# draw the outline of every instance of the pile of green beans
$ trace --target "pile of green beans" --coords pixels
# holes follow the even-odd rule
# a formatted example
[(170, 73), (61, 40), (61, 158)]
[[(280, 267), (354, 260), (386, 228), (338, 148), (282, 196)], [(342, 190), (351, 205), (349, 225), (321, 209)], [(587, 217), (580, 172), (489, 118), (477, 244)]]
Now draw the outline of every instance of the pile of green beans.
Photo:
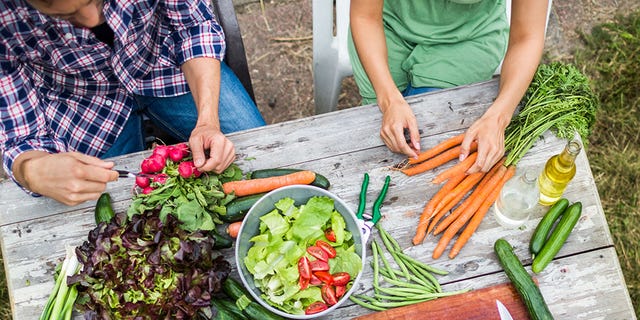
[(350, 295), (350, 300), (361, 306), (372, 310), (381, 311), (391, 308), (399, 307), (435, 299), (441, 297), (453, 295), (468, 291), (468, 289), (443, 293), (441, 286), (433, 274), (446, 275), (447, 271), (435, 268), (417, 260), (404, 253), (396, 240), (385, 230), (381, 226), (376, 225), (385, 247), (395, 262), (399, 269), (393, 268), (389, 260), (385, 257), (383, 248), (373, 238), (371, 242), (374, 297), (361, 294)]

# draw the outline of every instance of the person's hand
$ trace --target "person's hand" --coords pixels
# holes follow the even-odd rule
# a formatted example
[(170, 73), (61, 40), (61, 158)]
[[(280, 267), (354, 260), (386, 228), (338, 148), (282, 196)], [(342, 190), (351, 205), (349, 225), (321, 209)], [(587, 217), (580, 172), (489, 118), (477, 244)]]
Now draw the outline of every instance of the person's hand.
[(118, 172), (111, 170), (115, 163), (104, 161), (98, 158), (75, 152), (68, 152), (52, 154), (41, 152), (38, 156), (32, 157), (21, 164), (22, 175), (26, 188), (34, 192), (53, 199), (70, 206), (76, 205), (91, 200), (97, 200), (106, 189), (107, 182), (118, 180)]
[(212, 125), (201, 125), (195, 127), (190, 136), (189, 142), (195, 167), (202, 172), (211, 171), (218, 173), (223, 172), (235, 159), (235, 148), (233, 143), (216, 127)]
[(478, 155), (474, 164), (468, 169), (467, 173), (471, 174), (479, 171), (486, 172), (490, 170), (493, 165), (499, 161), (504, 154), (504, 126), (498, 115), (486, 114), (471, 125), (471, 126), (466, 132), (461, 147), (460, 161), (464, 160), (469, 154), (471, 143), (476, 140), (478, 146), (477, 151)]
[[(416, 118), (412, 110), (403, 98), (401, 102), (391, 105), (386, 108), (381, 108), (383, 114), (380, 135), (383, 141), (391, 151), (404, 154), (409, 157), (416, 158), (420, 150), (420, 136)], [(408, 144), (405, 137), (405, 129), (407, 129), (409, 134), (410, 141)]]

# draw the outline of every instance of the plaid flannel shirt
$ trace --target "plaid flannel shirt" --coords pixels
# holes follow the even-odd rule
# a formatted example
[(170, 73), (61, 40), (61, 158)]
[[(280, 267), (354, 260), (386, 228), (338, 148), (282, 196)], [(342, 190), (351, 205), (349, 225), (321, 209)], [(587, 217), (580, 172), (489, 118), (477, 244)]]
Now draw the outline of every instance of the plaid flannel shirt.
[(208, 0), (104, 0), (104, 15), (108, 24), (114, 31), (114, 48), (99, 41), (89, 29), (75, 27), (68, 22), (43, 15), (21, 0), (0, 0), (0, 144), (3, 154), (3, 167), (15, 182), (11, 168), (14, 161), (21, 153), (31, 150), (42, 150), (50, 153), (76, 151), (97, 157), (108, 150), (120, 132), (131, 111), (133, 94), (162, 97), (179, 95), (190, 91), (179, 66), (188, 60), (197, 57), (210, 57), (222, 60), (225, 49), (223, 30), (215, 20)]

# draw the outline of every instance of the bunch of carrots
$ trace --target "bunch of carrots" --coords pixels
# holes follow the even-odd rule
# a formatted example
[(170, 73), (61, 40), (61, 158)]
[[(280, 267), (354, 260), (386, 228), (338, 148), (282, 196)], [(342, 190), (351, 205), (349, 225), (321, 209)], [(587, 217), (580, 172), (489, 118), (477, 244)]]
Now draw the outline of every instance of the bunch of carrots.
[[(486, 173), (481, 172), (470, 174), (465, 173), (477, 159), (477, 146), (473, 143), (470, 154), (466, 159), (443, 171), (434, 178), (432, 182), (438, 184), (445, 182), (441, 188), (424, 207), (413, 241), (414, 245), (421, 243), (428, 233), (432, 232), (436, 235), (444, 232), (433, 252), (433, 258), (436, 259), (440, 257), (455, 235), (464, 227), (463, 231), (457, 239), (450, 252), (449, 257), (454, 258), (460, 251), (475, 231), (493, 203), (497, 198), (502, 187), (515, 173), (515, 165), (505, 166), (505, 157), (496, 163), (490, 171)], [(458, 158), (464, 134), (460, 134), (442, 142), (420, 154), (418, 158), (408, 161), (416, 165), (400, 170), (405, 174), (414, 175), (437, 167)], [(459, 205), (445, 218), (446, 213), (459, 203)]]
[[(414, 245), (420, 244), (429, 232), (435, 235), (443, 233), (432, 255), (434, 259), (439, 258), (457, 233), (460, 233), (449, 254), (449, 258), (454, 258), (471, 237), (498, 196), (503, 186), (515, 173), (517, 164), (543, 133), (551, 129), (559, 138), (571, 138), (576, 132), (584, 139), (588, 137), (590, 129), (595, 121), (595, 114), (598, 104), (597, 99), (591, 90), (587, 79), (574, 66), (556, 62), (540, 65), (521, 103), (522, 107), (519, 113), (513, 117), (505, 132), (505, 156), (486, 173), (479, 172), (467, 175), (466, 172), (477, 159), (477, 145), (472, 145), (470, 155), (464, 160), (445, 170), (433, 179), (433, 183), (439, 184), (444, 183), (441, 188), (426, 204), (420, 218), (413, 241)], [(427, 150), (420, 153), (418, 159), (408, 159), (409, 166), (400, 171), (410, 176), (430, 170), (458, 158), (464, 134), (460, 134), (446, 140)]]

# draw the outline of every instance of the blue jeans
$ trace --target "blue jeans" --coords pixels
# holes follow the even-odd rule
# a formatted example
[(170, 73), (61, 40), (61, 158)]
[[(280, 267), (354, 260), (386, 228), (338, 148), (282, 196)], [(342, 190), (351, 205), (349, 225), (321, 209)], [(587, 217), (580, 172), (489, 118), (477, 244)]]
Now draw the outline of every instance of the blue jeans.
[(408, 84), (406, 89), (401, 94), (405, 97), (419, 94), (424, 93), (436, 91), (441, 89), (442, 88), (428, 87), (412, 87), (411, 84)]
[[(135, 96), (136, 104), (132, 109), (131, 114), (122, 131), (112, 146), (101, 158), (107, 158), (140, 151), (145, 149), (142, 121), (142, 114), (146, 115), (161, 129), (180, 141), (187, 141), (197, 121), (197, 112), (194, 100), (190, 92), (179, 96), (171, 97), (163, 97)], [(221, 83), (219, 107), (219, 114), (221, 130), (225, 134), (233, 132), (262, 126), (266, 124), (261, 114), (235, 74), (225, 63), (221, 63)]]

